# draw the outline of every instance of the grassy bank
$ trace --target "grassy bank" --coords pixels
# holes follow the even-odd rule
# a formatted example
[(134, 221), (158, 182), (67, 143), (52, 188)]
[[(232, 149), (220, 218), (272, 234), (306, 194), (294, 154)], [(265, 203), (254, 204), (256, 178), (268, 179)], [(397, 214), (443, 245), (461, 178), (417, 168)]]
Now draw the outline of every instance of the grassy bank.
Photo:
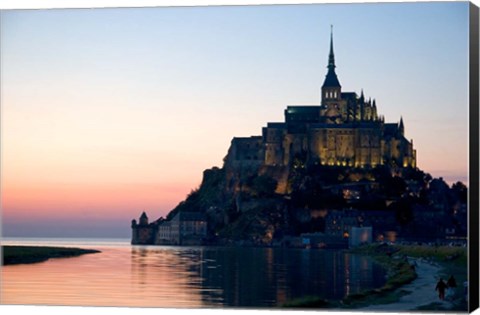
[(338, 306), (338, 303), (333, 303), (315, 296), (306, 296), (306, 297), (295, 299), (286, 303), (282, 305), (282, 307), (287, 308), (312, 308), (316, 309), (325, 308), (330, 308)]
[(425, 246), (427, 245), (418, 246), (394, 245), (393, 247), (397, 249), (399, 254), (417, 258), (423, 258), (428, 259), (434, 262), (441, 263), (452, 263), (459, 266), (467, 266), (467, 247), (436, 246)]
[(42, 262), (52, 258), (60, 258), (80, 256), (80, 255), (101, 252), (96, 250), (75, 248), (51, 247), (22, 246), (2, 246), (3, 260), (3, 265), (26, 264)]

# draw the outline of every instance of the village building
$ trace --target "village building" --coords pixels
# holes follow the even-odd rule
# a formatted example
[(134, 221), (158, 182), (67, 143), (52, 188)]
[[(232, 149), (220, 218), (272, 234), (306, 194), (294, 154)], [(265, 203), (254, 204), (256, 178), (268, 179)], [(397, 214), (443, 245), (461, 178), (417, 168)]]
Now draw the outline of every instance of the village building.
[(137, 225), (136, 220), (132, 220), (132, 244), (137, 245), (154, 245), (202, 245), (207, 234), (207, 222), (205, 217), (202, 213), (188, 212), (179, 212), (170, 220), (166, 220), (162, 218), (152, 223), (148, 224), (148, 219), (144, 211)]
[(391, 235), (396, 235), (397, 231), (397, 224), (394, 212), (386, 210), (376, 210), (364, 211), (349, 209), (345, 209), (343, 210), (328, 210), (328, 214), (326, 215), (325, 234), (339, 236), (347, 238), (351, 238), (351, 232), (353, 228), (371, 228), (371, 237), (375, 240), (394, 240)]

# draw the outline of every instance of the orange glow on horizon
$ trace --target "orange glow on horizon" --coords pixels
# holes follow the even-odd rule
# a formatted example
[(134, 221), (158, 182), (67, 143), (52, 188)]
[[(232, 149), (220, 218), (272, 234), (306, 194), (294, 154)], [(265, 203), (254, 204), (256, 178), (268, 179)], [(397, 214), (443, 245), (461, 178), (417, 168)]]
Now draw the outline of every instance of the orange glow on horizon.
[(184, 184), (167, 185), (163, 184), (132, 184), (128, 185), (91, 185), (87, 187), (80, 185), (49, 185), (39, 186), (35, 185), (27, 186), (6, 186), (2, 192), (2, 206), (4, 218), (29, 219), (52, 217), (68, 217), (95, 216), (100, 218), (121, 217), (125, 214), (135, 213), (135, 215), (141, 211), (146, 210), (153, 215), (161, 212), (160, 216), (166, 214), (190, 192), (191, 188)]

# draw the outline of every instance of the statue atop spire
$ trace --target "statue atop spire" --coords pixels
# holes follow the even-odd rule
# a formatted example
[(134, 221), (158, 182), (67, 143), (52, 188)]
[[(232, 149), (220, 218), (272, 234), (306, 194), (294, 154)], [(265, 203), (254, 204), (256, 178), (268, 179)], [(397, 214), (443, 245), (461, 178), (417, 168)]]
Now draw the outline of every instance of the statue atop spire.
[(404, 134), (404, 129), (405, 131), (403, 120), (403, 118), (402, 115), (399, 123), (399, 128), (398, 126), (401, 135), (403, 136)]

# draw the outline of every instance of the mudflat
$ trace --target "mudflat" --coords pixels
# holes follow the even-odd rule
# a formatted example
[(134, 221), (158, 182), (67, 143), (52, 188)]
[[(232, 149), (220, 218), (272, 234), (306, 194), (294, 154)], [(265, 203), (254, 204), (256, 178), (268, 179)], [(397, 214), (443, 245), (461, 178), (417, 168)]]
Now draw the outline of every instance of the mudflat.
[(79, 256), (86, 254), (98, 253), (101, 251), (90, 249), (58, 247), (29, 246), (28, 246), (2, 246), (3, 260), (3, 265), (26, 264), (42, 262), (52, 258), (63, 258)]

